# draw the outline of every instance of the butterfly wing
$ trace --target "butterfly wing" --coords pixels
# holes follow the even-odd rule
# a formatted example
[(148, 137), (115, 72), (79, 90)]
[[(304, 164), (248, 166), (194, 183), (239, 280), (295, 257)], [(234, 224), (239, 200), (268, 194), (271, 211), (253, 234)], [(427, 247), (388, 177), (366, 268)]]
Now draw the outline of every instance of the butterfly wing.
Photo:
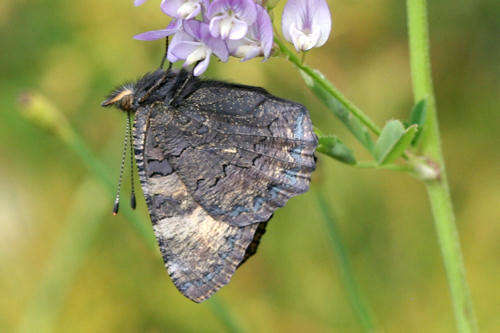
[(317, 144), (307, 110), (299, 104), (279, 99), (258, 88), (231, 85), (206, 81), (174, 108), (160, 101), (138, 110), (135, 115), (134, 134), (134, 146), (138, 170), (153, 226), (167, 269), (176, 287), (187, 297), (197, 302), (205, 300), (229, 281), (237, 268), (255, 253), (268, 221), (276, 208), (284, 205), (288, 199), (307, 190), (315, 163), (313, 153)]
[(283, 206), (291, 197), (308, 191), (311, 173), (315, 168), (314, 152), (318, 144), (307, 109), (300, 104), (274, 97), (261, 88), (227, 84), (219, 82), (202, 81), (199, 88), (186, 97), (174, 108), (170, 108), (167, 115), (163, 115), (162, 123), (156, 124), (168, 139), (164, 144), (165, 150), (170, 152), (168, 160), (195, 201), (199, 203), (211, 217), (236, 226), (244, 226), (259, 222), (268, 221), (276, 209)]
[(259, 224), (238, 227), (212, 218), (193, 198), (175, 171), (168, 163), (167, 154), (158, 144), (166, 139), (150, 124), (163, 109), (160, 103), (146, 108), (141, 108), (136, 112), (134, 127), (134, 151), (142, 187), (157, 240), (168, 272), (177, 288), (187, 297), (196, 302), (200, 302), (208, 298), (229, 281), (238, 266), (254, 250), (251, 244), (255, 244), (255, 238), (260, 239), (261, 233), (256, 233)]

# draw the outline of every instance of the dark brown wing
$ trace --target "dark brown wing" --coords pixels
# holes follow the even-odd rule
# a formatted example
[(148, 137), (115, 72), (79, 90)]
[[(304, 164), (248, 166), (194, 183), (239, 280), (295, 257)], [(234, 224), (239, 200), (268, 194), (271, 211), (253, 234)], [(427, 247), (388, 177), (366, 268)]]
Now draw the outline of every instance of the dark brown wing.
[(208, 82), (187, 97), (175, 108), (159, 102), (137, 111), (134, 129), (134, 147), (142, 186), (157, 239), (168, 271), (178, 289), (187, 297), (197, 302), (205, 300), (229, 281), (238, 266), (255, 253), (268, 221), (276, 208), (284, 205), (289, 198), (307, 190), (315, 163), (313, 153), (317, 144), (307, 110), (301, 105), (276, 98), (257, 88), (228, 85)]
[(215, 220), (192, 198), (183, 182), (167, 161), (167, 153), (157, 143), (166, 140), (150, 124), (164, 109), (160, 103), (147, 108), (141, 108), (136, 112), (134, 127), (134, 150), (142, 187), (157, 240), (168, 272), (177, 288), (187, 297), (196, 302), (200, 302), (208, 298), (229, 281), (236, 269), (248, 256), (249, 246), (253, 244), (258, 224), (241, 227), (233, 226), (225, 222)]
[[(238, 266), (239, 267), (240, 266), (248, 260), (251, 256), (255, 254), (260, 243), (262, 236), (265, 234), (267, 225), (268, 222), (261, 222), (263, 223), (259, 223), (257, 228), (255, 231), (252, 242), (250, 244), (247, 248), (243, 259)], [(241, 228), (245, 228), (247, 227), (243, 227)]]
[(308, 190), (311, 174), (315, 167), (314, 153), (317, 143), (307, 109), (300, 104), (276, 98), (259, 88), (231, 85), (215, 82), (203, 82), (201, 87), (192, 93), (177, 106), (156, 118), (150, 125), (166, 139), (161, 145), (168, 154), (168, 161), (177, 173), (191, 195), (214, 219), (224, 221), (232, 225), (241, 226), (267, 221), (278, 207), (282, 207), (292, 197)]

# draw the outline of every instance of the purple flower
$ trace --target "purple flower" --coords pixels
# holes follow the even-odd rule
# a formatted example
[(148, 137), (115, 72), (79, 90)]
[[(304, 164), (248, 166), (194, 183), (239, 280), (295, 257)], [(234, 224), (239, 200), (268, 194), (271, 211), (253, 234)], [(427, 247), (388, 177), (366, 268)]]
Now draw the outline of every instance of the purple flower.
[(149, 31), (144, 33), (139, 34), (133, 37), (136, 39), (146, 41), (150, 41), (160, 39), (174, 34), (180, 30), (182, 24), (182, 20), (173, 19), (170, 23), (165, 29)]
[(282, 18), (282, 31), (286, 40), (293, 43), (297, 51), (306, 51), (314, 47), (318, 47), (324, 44), (328, 39), (331, 29), (331, 15), (327, 3), (323, 0), (288, 0), (284, 8)]
[(210, 21), (210, 31), (213, 37), (219, 37), (225, 40), (228, 39), (237, 40), (243, 38), (246, 34), (250, 25), (253, 24), (256, 19), (256, 4), (251, 0), (214, 0), (208, 8), (207, 16)]
[(163, 0), (161, 4), (161, 8), (164, 13), (172, 17), (187, 20), (194, 18), (201, 13), (202, 7), (207, 8), (209, 1), (207, 0)]
[(270, 17), (265, 9), (261, 5), (256, 5), (256, 10), (257, 14), (255, 22), (250, 26), (246, 35), (246, 36), (238, 40), (228, 40), (227, 43), (229, 50), (232, 56), (240, 58), (244, 61), (248, 60), (257, 56), (264, 56), (266, 60), (270, 55), (273, 43), (273, 29)]
[(139, 6), (146, 2), (148, 0), (135, 0), (134, 3), (135, 6)]
[(201, 75), (207, 68), (209, 63), (212, 52), (223, 61), (227, 61), (229, 54), (225, 43), (221, 40), (213, 37), (210, 32), (208, 24), (194, 20), (184, 21), (183, 26), (184, 29), (177, 32), (172, 39), (168, 52), (168, 60), (174, 62), (181, 60), (185, 60), (184, 66), (188, 66), (194, 63), (201, 61), (193, 70), (193, 74), (197, 76)]

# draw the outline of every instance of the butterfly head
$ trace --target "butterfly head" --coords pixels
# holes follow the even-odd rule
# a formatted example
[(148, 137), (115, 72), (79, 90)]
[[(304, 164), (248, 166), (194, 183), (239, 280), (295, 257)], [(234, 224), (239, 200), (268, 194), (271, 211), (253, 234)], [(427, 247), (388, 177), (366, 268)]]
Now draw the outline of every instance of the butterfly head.
[(134, 112), (142, 105), (151, 103), (160, 100), (168, 100), (173, 94), (178, 87), (187, 78), (188, 74), (185, 70), (178, 71), (174, 70), (166, 71), (162, 70), (158, 70), (154, 72), (148, 73), (134, 83), (127, 83), (114, 90), (100, 105), (104, 107), (115, 106), (124, 111), (130, 112)]
[(135, 95), (135, 84), (125, 84), (112, 92), (100, 105), (104, 107), (115, 106), (124, 111), (135, 111), (134, 105)]

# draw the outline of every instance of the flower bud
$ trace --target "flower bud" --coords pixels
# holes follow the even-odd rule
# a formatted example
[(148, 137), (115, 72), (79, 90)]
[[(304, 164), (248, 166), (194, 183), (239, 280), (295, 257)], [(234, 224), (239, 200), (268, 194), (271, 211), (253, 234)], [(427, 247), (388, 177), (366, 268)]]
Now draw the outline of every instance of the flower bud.
[(321, 47), (327, 40), (331, 30), (331, 15), (327, 3), (323, 0), (289, 0), (284, 7), (282, 18), (282, 31), (286, 40), (294, 44), (297, 51), (306, 51), (314, 47)]

